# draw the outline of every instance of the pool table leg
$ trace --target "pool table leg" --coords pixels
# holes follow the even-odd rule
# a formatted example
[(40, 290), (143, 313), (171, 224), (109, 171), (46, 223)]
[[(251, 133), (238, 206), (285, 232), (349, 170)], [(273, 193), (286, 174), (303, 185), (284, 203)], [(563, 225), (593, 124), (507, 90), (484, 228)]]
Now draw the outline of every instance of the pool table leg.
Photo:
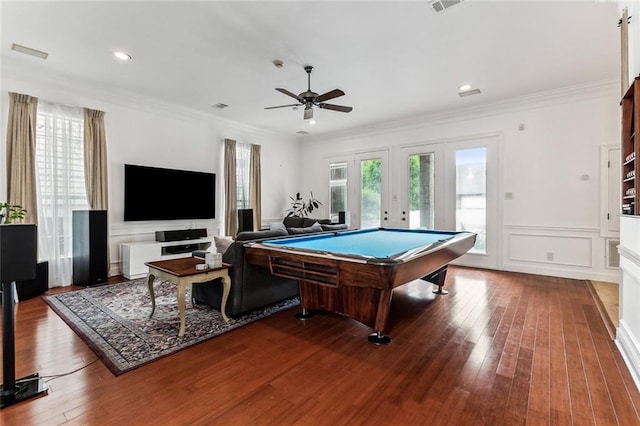
[(381, 331), (376, 331), (368, 336), (368, 341), (371, 343), (378, 345), (385, 345), (390, 343), (392, 339), (387, 335), (383, 335)]
[(312, 313), (305, 308), (302, 308), (302, 311), (298, 313), (295, 315), (297, 319), (304, 320), (311, 319), (309, 318), (313, 317), (313, 313)]
[(449, 292), (443, 289), (446, 277), (447, 266), (445, 266), (422, 278), (424, 280), (432, 283), (438, 286), (438, 289), (432, 291), (434, 294), (445, 295)]

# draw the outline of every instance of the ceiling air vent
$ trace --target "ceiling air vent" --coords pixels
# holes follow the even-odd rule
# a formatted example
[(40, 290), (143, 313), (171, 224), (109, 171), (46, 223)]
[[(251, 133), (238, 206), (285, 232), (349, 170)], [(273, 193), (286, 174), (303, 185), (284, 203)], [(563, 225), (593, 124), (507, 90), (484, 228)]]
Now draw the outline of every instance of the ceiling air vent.
[(435, 11), (438, 12), (444, 11), (446, 9), (458, 4), (462, 2), (464, 0), (435, 0), (430, 3)]
[(475, 89), (471, 90), (458, 92), (458, 94), (460, 97), (464, 97), (474, 95), (480, 94), (482, 92), (478, 89)]
[(298, 131), (295, 133), (302, 135), (309, 135), (310, 133), (306, 131), (304, 131), (300, 130), (302, 131)]
[(213, 108), (219, 109), (223, 109), (227, 107), (228, 107), (228, 105), (223, 103), (217, 103), (211, 106)]
[(28, 47), (13, 43), (11, 47), (12, 50), (29, 55), (43, 59), (47, 59), (48, 55), (48, 53), (41, 51)]

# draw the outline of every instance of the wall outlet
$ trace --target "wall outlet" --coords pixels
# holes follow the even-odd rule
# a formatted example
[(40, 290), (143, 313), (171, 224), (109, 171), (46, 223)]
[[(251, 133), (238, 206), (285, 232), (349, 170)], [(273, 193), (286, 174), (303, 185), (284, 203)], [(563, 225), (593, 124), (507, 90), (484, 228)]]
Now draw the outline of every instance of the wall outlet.
[(546, 260), (551, 261), (555, 260), (554, 259), (554, 253), (552, 252), (547, 252), (546, 255)]

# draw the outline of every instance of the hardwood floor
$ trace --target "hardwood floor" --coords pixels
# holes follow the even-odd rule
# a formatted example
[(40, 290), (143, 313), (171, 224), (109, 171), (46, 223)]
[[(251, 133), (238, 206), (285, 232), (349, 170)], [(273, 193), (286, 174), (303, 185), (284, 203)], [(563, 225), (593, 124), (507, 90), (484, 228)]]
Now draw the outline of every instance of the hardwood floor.
[(619, 284), (615, 283), (596, 281), (590, 281), (592, 293), (595, 293), (594, 298), (600, 310), (611, 337), (615, 338), (617, 328), (619, 324)]
[(333, 314), (319, 314), (304, 323), (292, 317), (298, 308), (282, 312), (114, 378), (89, 349), (39, 297), (16, 305), (16, 378), (36, 372), (48, 377), (80, 369), (68, 375), (47, 379), (50, 394), (0, 410), (0, 425), (113, 424), (225, 424), (330, 425), (343, 424), (515, 425), (519, 424), (588, 425), (640, 425), (640, 395), (613, 341), (609, 337), (586, 281), (455, 267), (450, 267), (446, 285), (451, 294), (437, 297), (431, 293), (432, 286), (418, 280), (394, 291), (388, 331), (394, 340), (390, 345), (379, 347), (366, 342), (370, 329), (352, 320)]

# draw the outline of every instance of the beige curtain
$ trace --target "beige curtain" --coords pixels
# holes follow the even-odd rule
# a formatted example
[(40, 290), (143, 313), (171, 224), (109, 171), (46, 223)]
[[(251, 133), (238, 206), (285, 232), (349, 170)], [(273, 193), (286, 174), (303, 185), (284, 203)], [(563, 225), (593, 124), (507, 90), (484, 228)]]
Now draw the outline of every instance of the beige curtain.
[(225, 234), (235, 238), (237, 231), (237, 204), (236, 181), (236, 140), (225, 139), (224, 171), (225, 185)]
[(101, 111), (84, 108), (84, 158), (85, 180), (88, 201), (91, 210), (108, 210), (108, 193), (107, 170), (106, 137), (105, 133), (104, 118), (105, 113)]
[(35, 169), (37, 98), (22, 94), (14, 93), (9, 93), (9, 112), (7, 126), (6, 151), (7, 173), (7, 203), (21, 206), (27, 210), (24, 222), (37, 224), (37, 207)]
[(254, 230), (259, 230), (261, 227), (261, 164), (260, 162), (261, 146), (252, 144), (251, 147), (250, 166), (249, 187), (249, 195), (250, 199), (249, 204), (253, 211), (253, 216)]

